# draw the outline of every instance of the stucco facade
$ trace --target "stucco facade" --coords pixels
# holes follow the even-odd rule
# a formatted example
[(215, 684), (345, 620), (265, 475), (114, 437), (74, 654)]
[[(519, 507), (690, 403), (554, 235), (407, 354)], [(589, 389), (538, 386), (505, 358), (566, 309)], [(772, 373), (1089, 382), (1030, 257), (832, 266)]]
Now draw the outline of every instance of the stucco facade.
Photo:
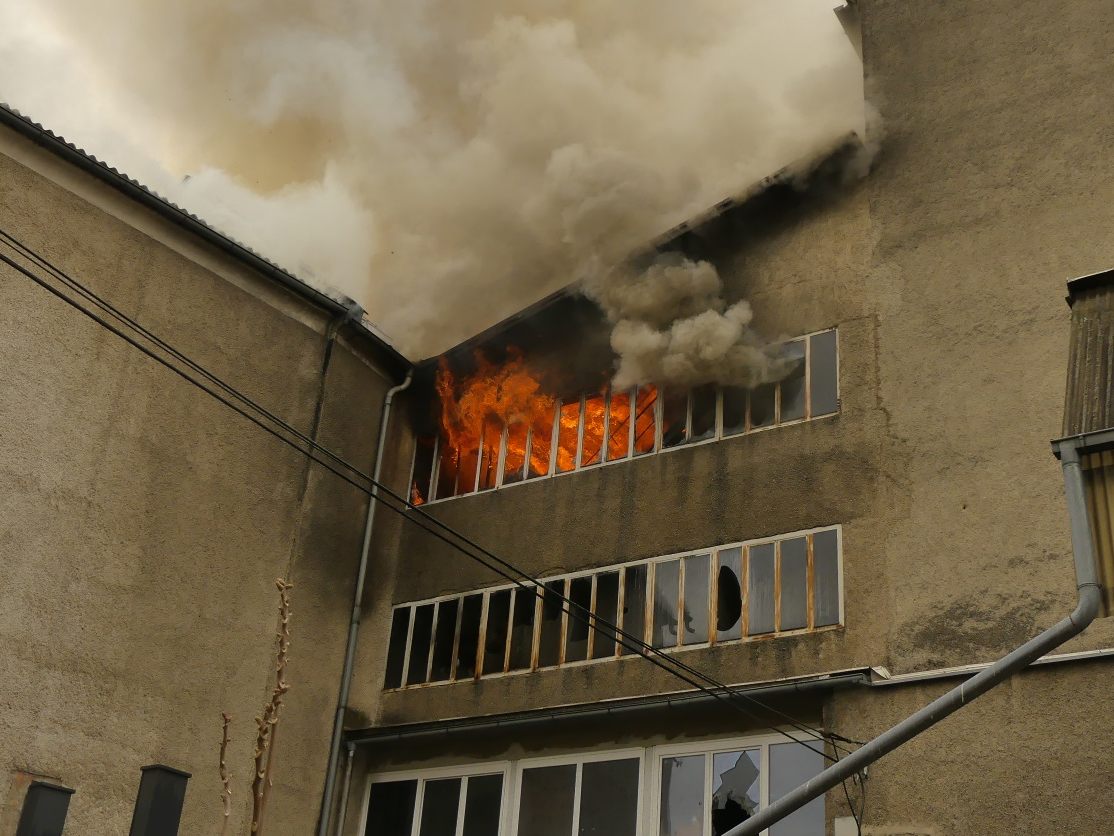
[[(234, 789), (230, 832), (248, 832), (255, 718), (271, 696), (278, 609), (275, 577), (293, 581), (289, 690), (280, 720), (268, 817), (274, 833), (311, 833), (317, 819), (367, 498), (52, 296), (6, 264), (0, 266), (0, 438), (0, 536), (5, 548), (0, 583), (0, 758), (3, 769), (0, 832), (14, 833), (28, 773), (73, 788), (66, 834), (128, 833), (142, 765), (160, 763), (190, 772), (180, 832), (212, 835), (221, 831), (221, 788), (217, 766), (223, 710), (234, 716), (227, 759)], [(0, 127), (0, 227), (201, 364), (365, 470), (371, 467), (384, 391), (402, 378), (395, 356), (334, 316), (5, 127)]]
[[(401, 516), (377, 514), (356, 661), (333, 808), (335, 833), (364, 836), (369, 787), (376, 776), (458, 776), (494, 763), (517, 781), (525, 764), (621, 755), (642, 761), (639, 836), (657, 836), (656, 780), (663, 758), (699, 749), (756, 747), (763, 759), (791, 721), (866, 741), (937, 696), (977, 665), (993, 660), (1069, 612), (1075, 598), (1061, 473), (1047, 442), (1059, 434), (1069, 321), (1063, 282), (1114, 264), (1114, 116), (1108, 106), (1114, 12), (1106, 0), (1082, 0), (1053, 9), (1030, 0), (965, 0), (935, 4), (858, 0), (867, 95), (885, 117), (868, 177), (827, 177), (792, 195), (744, 204), (669, 245), (716, 262), (733, 298), (749, 300), (760, 330), (774, 339), (837, 330), (839, 410), (822, 417), (427, 505), (422, 509), (538, 578), (837, 526), (841, 544), (841, 622), (835, 626), (676, 651), (677, 658), (721, 681), (751, 689), (779, 713), (742, 714), (714, 701), (663, 701), (688, 686), (638, 657), (384, 690), (393, 606), (486, 589), (502, 580)], [(311, 834), (318, 823), (368, 498), (94, 324), (8, 266), (0, 264), (0, 537), (5, 553), (0, 580), (0, 764), (0, 831), (13, 832), (27, 781), (39, 775), (74, 789), (66, 833), (126, 833), (142, 766), (159, 762), (190, 772), (181, 833), (220, 833), (220, 713), (232, 713), (233, 833), (247, 832), (254, 720), (272, 689), (277, 576), (294, 582), (289, 691), (279, 727), (267, 833)], [(384, 395), (408, 370), (403, 358), (309, 291), (177, 224), (24, 136), (0, 126), (0, 228), (98, 292), (194, 359), (367, 473), (372, 470)], [(1114, 622), (1109, 619), (870, 768), (863, 834), (1107, 834), (1114, 808), (1107, 786)], [(397, 400), (383, 453), (383, 481), (407, 494), (430, 367)], [(846, 836), (850, 809), (842, 790), (825, 798), (822, 829)], [(599, 334), (571, 333), (577, 363), (610, 363)], [(506, 807), (500, 836), (525, 836)], [(553, 364), (568, 360), (561, 347), (532, 361)]]
[[(705, 242), (736, 298), (749, 299), (766, 334), (793, 335), (839, 329), (839, 415), (429, 505), (428, 511), (538, 577), (829, 525), (842, 525), (845, 621), (841, 629), (683, 652), (684, 661), (729, 683), (760, 683), (837, 671), (875, 669), (875, 684), (820, 693), (785, 707), (804, 721), (861, 740), (886, 729), (956, 681), (953, 676), (901, 685), (901, 674), (990, 662), (1065, 615), (1075, 603), (1071, 551), (1060, 470), (1047, 442), (1059, 434), (1069, 329), (1063, 282), (1113, 263), (1114, 177), (1108, 164), (1114, 121), (1102, 102), (1112, 67), (1108, 47), (1114, 26), (1110, 4), (1086, 1), (1057, 8), (1026, 2), (919, 4), (861, 0), (866, 89), (884, 115), (884, 140), (869, 177), (710, 231)], [(1072, 657), (1024, 674), (872, 768), (863, 833), (1107, 833), (1114, 808), (1096, 780), (1109, 751), (1107, 661)], [(641, 660), (620, 660), (480, 680), (382, 691), (391, 605), (491, 587), (500, 579), (414, 528), (392, 521), (379, 531), (372, 627), (360, 642), (355, 701), (369, 731), (454, 718), (520, 713), (681, 690), (685, 686)], [(446, 735), (433, 742), (380, 740), (357, 746), (347, 833), (357, 833), (368, 774), (686, 740), (747, 734), (745, 719), (711, 712), (697, 718), (664, 708), (635, 726), (568, 722), (550, 730)], [(1100, 619), (1062, 653), (1114, 647), (1114, 624)], [(402, 432), (392, 473), (400, 490), (407, 483), (413, 439)], [(841, 792), (827, 796), (828, 824), (849, 814)], [(1084, 739), (1098, 744), (1079, 756)]]

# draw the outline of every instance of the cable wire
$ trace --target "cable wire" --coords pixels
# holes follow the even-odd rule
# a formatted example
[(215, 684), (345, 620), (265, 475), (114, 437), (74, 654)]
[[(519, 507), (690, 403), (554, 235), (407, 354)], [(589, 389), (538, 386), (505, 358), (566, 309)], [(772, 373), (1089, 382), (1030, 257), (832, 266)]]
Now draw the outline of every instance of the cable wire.
[[(109, 304), (46, 260), (16, 241), (36, 261), (62, 276), (67, 285), (129, 325), (236, 397), (248, 403), (315, 449), (324, 453), (373, 486), (370, 490), (314, 456), (223, 397), (194, 380), (152, 351), (1, 254), (0, 259), (162, 365), (320, 465), (427, 532), (521, 588), (534, 587), (544, 593), (544, 585), (430, 515), (292, 427), (230, 386)], [(787, 720), (790, 725), (814, 739), (837, 745), (831, 736), (797, 723), (792, 717), (742, 692), (738, 691), (675, 659), (592, 614), (588, 609), (558, 593), (553, 593), (566, 604), (565, 612), (590, 625), (603, 626), (622, 639), (620, 644), (693, 687), (730, 705), (743, 713), (750, 719), (762, 722), (759, 717), (731, 700), (723, 700), (725, 695), (743, 699)], [(518, 575), (510, 575), (411, 517), (406, 511), (414, 511)], [(664, 661), (709, 683), (722, 693), (717, 693), (651, 658), (647, 653), (653, 653)], [(393, 506), (376, 494), (381, 490), (404, 507)], [(829, 756), (787, 735), (791, 739), (831, 760)], [(9, 234), (0, 231), (0, 235), (15, 241)]]
[[(310, 447), (306, 450), (225, 398), (192, 378), (153, 351), (2, 254), (1, 260), (129, 344), (283, 442), (436, 538), (523, 589), (534, 588), (536, 594), (546, 594), (548, 589), (540, 582), (413, 504), (284, 421), (197, 363), (0, 228), (0, 233), (8, 247), (34, 262), (123, 324), (147, 338), (161, 349), (209, 380), (233, 397), (246, 404)], [(799, 723), (790, 716), (681, 662), (593, 614), (586, 608), (549, 588), (548, 593), (555, 595), (566, 605), (564, 609), (571, 616), (614, 635), (620, 645), (695, 688), (722, 701), (726, 697), (740, 698), (784, 720), (795, 729), (818, 741), (827, 741), (839, 752), (836, 740), (857, 743), (839, 735), (822, 732)], [(501, 569), (425, 524), (430, 522), (506, 569)], [(313, 452), (320, 452), (371, 486), (366, 486), (314, 456)], [(761, 719), (729, 698), (727, 702), (753, 720)], [(786, 736), (831, 760), (831, 756), (810, 747), (790, 735)], [(716, 690), (699, 685), (690, 676), (704, 680)], [(394, 506), (378, 495), (380, 491), (399, 504)], [(666, 665), (673, 665), (689, 677)], [(660, 657), (664, 664), (648, 654)], [(411, 512), (421, 516), (420, 522)]]

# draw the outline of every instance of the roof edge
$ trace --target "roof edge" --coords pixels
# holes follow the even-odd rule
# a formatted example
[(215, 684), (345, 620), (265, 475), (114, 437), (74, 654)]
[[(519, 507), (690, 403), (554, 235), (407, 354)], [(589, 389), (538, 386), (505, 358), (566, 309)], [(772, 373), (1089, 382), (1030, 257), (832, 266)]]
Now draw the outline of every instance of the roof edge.
[[(731, 196), (722, 199), (707, 209), (653, 237), (645, 244), (631, 251), (620, 263), (637, 261), (665, 248), (679, 237), (712, 221), (729, 211), (758, 197), (774, 186), (810, 177), (829, 160), (844, 151), (862, 147), (862, 139), (856, 132), (850, 131), (821, 147), (814, 153), (795, 160)], [(434, 355), (415, 361), (418, 367), (432, 365), (441, 357), (484, 344), (516, 323), (539, 313), (561, 299), (580, 294), (578, 279), (464, 340)]]
[[(336, 298), (316, 288), (247, 247), (215, 229), (202, 220), (73, 144), (0, 101), (0, 123), (68, 163), (80, 169), (175, 225), (208, 243), (239, 262), (334, 316), (346, 318), (397, 364), (409, 369), (413, 364), (381, 334), (377, 328), (362, 318), (362, 309), (352, 300), (346, 297)], [(357, 310), (361, 316), (351, 316)]]

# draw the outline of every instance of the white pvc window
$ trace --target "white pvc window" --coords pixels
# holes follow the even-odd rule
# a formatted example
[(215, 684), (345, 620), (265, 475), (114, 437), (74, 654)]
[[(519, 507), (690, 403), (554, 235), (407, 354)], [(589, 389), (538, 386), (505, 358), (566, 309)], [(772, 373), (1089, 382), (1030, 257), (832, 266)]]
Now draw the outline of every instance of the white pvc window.
[[(594, 751), (585, 754), (528, 759), (506, 764), (474, 764), (462, 767), (374, 775), (368, 780), (360, 832), (368, 836), (719, 836), (822, 771), (824, 766), (823, 743), (790, 731), (739, 738), (646, 748)], [(823, 796), (763, 833), (767, 836), (823, 836), (826, 830)]]
[(513, 422), (506, 427), (490, 421), (479, 430), (479, 450), (450, 449), (443, 438), (419, 437), (414, 455), (410, 494), (413, 502), (437, 501), (585, 469), (650, 454), (823, 417), (839, 411), (838, 337), (835, 328), (795, 338), (777, 348), (792, 369), (782, 380), (750, 389), (709, 385), (689, 390), (644, 386), (586, 394), (558, 401), (552, 412), (531, 423)]
[[(776, 800), (817, 775), (824, 769), (823, 743), (794, 733), (788, 736), (771, 736), (698, 744), (662, 747), (652, 750), (652, 805), (649, 813), (655, 836), (721, 836)], [(820, 797), (764, 832), (768, 836), (825, 836), (824, 798)]]
[(639, 653), (609, 625), (614, 625), (632, 637), (669, 652), (734, 643), (764, 637), (829, 629), (842, 624), (842, 529), (833, 526), (599, 568), (543, 580), (543, 589), (504, 586), (399, 605), (393, 609), (384, 688), (391, 689), (522, 673), (543, 669), (635, 657)]
[(505, 833), (510, 794), (507, 764), (479, 764), (466, 767), (373, 775), (366, 789), (360, 832), (370, 836), (501, 836)]

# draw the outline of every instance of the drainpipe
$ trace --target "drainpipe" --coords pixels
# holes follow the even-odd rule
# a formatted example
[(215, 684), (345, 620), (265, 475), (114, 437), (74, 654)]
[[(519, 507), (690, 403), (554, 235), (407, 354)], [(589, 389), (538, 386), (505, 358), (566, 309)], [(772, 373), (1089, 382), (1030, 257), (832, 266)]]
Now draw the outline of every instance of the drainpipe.
[(353, 670), (356, 641), (362, 614), (361, 604), (365, 586), (367, 567), (374, 526), (380, 476), (388, 427), (393, 400), (396, 394), (408, 388), (414, 375), (411, 368), (402, 383), (388, 390), (383, 404), (373, 477), (365, 523), (363, 541), (350, 620), (341, 684), (332, 736), (321, 812), (317, 832), (318, 836), (326, 836), (335, 789), (344, 718), (347, 707)]
[(1093, 621), (1102, 608), (1102, 590), (1094, 556), (1079, 453), (1080, 438), (1057, 442), (1065, 480), (1066, 498), (1070, 516), (1078, 596), (1076, 609), (1061, 621), (984, 670), (972, 677), (769, 806), (745, 822), (727, 831), (723, 836), (755, 836), (871, 764), (1008, 678), (1013, 674), (1081, 632)]

